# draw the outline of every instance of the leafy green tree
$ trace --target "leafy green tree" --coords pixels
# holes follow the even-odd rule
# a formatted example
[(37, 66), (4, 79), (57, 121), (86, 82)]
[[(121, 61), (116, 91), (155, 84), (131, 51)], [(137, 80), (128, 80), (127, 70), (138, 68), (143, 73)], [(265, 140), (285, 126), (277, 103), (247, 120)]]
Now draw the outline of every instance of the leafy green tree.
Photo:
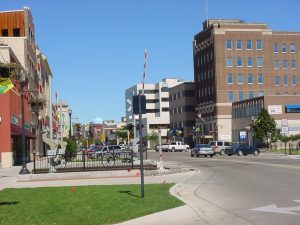
[(277, 142), (279, 141), (281, 136), (280, 131), (280, 129), (275, 129), (275, 132), (271, 134), (270, 139), (270, 143), (273, 144), (274, 144), (275, 151), (277, 148), (276, 142)]
[(153, 130), (154, 131), (150, 131), (152, 132), (147, 136), (147, 140), (149, 140), (151, 144), (149, 144), (153, 147), (151, 148), (155, 148), (155, 147), (158, 142), (159, 136), (158, 132)]
[(76, 152), (77, 150), (77, 146), (76, 142), (72, 139), (66, 138), (64, 138), (64, 141), (67, 142), (66, 150), (66, 154), (71, 154)]
[(275, 118), (272, 118), (266, 109), (262, 109), (255, 120), (253, 124), (254, 136), (255, 137), (261, 140), (263, 140), (263, 138), (265, 138), (267, 142), (267, 147), (269, 147), (269, 140), (272, 134), (274, 134), (276, 131), (276, 123), (274, 119)]

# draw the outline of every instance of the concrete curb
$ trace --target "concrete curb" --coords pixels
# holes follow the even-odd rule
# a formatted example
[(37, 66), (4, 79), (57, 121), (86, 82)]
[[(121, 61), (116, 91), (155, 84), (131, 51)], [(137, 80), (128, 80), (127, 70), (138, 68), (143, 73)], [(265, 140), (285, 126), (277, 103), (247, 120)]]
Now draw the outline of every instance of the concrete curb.
[(133, 177), (140, 176), (140, 173), (138, 169), (128, 171), (126, 170), (103, 171), (78, 172), (60, 173), (55, 173), (35, 174), (21, 175), (17, 175), (17, 182), (22, 182), (41, 181), (45, 181), (66, 180), (72, 180), (91, 179), (108, 178), (129, 177)]

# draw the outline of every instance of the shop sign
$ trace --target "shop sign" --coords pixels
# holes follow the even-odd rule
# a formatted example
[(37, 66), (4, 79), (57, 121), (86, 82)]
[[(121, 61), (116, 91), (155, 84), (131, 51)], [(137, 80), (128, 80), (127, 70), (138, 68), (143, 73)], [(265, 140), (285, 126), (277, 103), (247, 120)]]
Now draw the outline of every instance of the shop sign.
[(282, 106), (280, 105), (270, 105), (269, 104), (268, 109), (269, 114), (282, 114)]

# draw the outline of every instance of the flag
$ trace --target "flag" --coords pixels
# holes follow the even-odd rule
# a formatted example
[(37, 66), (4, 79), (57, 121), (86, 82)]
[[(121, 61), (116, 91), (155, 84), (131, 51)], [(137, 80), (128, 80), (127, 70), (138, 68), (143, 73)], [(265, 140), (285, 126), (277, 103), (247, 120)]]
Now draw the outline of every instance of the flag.
[(200, 113), (196, 114), (199, 116), (197, 117), (203, 121), (205, 121), (203, 117), (202, 119), (202, 114)]
[(0, 94), (4, 94), (14, 87), (14, 86), (10, 79), (8, 78), (0, 78)]

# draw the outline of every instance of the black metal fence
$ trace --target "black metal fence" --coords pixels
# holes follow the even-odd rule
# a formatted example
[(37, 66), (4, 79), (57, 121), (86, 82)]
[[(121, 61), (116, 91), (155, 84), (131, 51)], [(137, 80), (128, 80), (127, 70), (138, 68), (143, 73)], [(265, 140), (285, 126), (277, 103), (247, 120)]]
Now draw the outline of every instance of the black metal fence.
[(129, 168), (133, 169), (139, 167), (134, 165), (134, 161), (137, 159), (135, 154), (133, 154), (129, 151), (123, 151), (121, 152), (110, 152), (95, 154), (88, 154), (84, 152), (77, 153), (73, 154), (58, 154), (50, 156), (46, 156), (37, 154), (34, 154), (34, 164), (33, 173), (39, 173), (58, 172), (56, 173), (65, 172), (78, 172), (82, 171), (113, 170), (127, 169)]

